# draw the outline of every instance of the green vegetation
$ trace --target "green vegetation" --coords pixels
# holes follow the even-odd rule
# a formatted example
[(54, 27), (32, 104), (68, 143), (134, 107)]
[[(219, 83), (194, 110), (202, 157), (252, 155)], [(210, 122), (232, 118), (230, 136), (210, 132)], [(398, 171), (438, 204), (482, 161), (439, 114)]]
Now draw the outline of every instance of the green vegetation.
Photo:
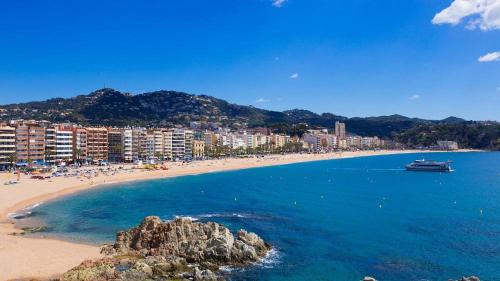
[(446, 124), (441, 124), (435, 125), (427, 124), (417, 125), (397, 135), (395, 139), (400, 142), (409, 146), (426, 146), (435, 145), (438, 140), (447, 140), (456, 141), (460, 147), (465, 148), (500, 150), (500, 123), (495, 123), (462, 122), (464, 123)]
[[(452, 117), (441, 120), (427, 120), (396, 115), (364, 118), (349, 118), (329, 113), (318, 114), (305, 110), (297, 109), (280, 112), (233, 104), (223, 100), (204, 95), (195, 95), (172, 91), (162, 91), (133, 95), (106, 88), (89, 94), (66, 99), (57, 98), (44, 101), (0, 106), (2, 113), (0, 120), (17, 119), (26, 119), (47, 120), (53, 122), (72, 122), (87, 125), (165, 127), (177, 125), (189, 126), (191, 122), (198, 122), (207, 127), (213, 125), (233, 128), (266, 127), (277, 133), (284, 133), (294, 136), (302, 136), (308, 129), (321, 127), (332, 129), (336, 121), (345, 122), (349, 132), (363, 136), (377, 136), (387, 139), (395, 139), (410, 146), (421, 146), (436, 145), (435, 140), (456, 140), (462, 147), (498, 149), (499, 130), (497, 122), (474, 122)], [(228, 151), (213, 151), (213, 155), (225, 155)]]

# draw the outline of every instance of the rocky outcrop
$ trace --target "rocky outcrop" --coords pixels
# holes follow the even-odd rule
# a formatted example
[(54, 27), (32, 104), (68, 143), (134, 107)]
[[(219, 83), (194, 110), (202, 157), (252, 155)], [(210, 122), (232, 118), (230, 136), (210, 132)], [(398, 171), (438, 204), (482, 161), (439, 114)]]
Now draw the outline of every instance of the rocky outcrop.
[(168, 222), (164, 222), (158, 217), (151, 216), (145, 218), (139, 226), (126, 231), (119, 232), (113, 245), (104, 246), (102, 252), (111, 257), (93, 261), (86, 261), (63, 275), (60, 281), (88, 281), (177, 280), (214, 281), (223, 279), (217, 272), (220, 266), (240, 266), (259, 261), (272, 248), (256, 234), (240, 230), (235, 237), (226, 227), (213, 222), (204, 223), (194, 222), (188, 219), (178, 219)]
[(185, 258), (187, 262), (214, 265), (243, 265), (257, 261), (265, 255), (272, 248), (255, 234), (240, 230), (235, 238), (228, 228), (213, 222), (204, 223), (194, 222), (189, 219), (180, 218), (169, 222), (164, 222), (158, 217), (151, 216), (145, 218), (138, 227), (118, 233), (114, 245), (103, 248), (103, 252), (108, 254), (148, 256), (173, 256)]

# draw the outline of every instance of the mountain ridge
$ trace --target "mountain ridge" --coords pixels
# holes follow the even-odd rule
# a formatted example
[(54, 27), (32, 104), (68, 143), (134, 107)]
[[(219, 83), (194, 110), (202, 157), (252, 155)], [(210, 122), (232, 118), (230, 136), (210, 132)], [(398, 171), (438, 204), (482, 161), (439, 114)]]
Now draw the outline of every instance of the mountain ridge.
[[(0, 105), (0, 120), (25, 119), (47, 120), (53, 122), (75, 122), (83, 125), (130, 126), (160, 127), (182, 125), (187, 126), (194, 121), (205, 124), (212, 123), (222, 126), (236, 129), (258, 127), (267, 127), (274, 131), (301, 135), (309, 128), (324, 128), (333, 129), (336, 121), (345, 122), (349, 133), (364, 136), (376, 136), (393, 139), (415, 127), (424, 126), (431, 128), (438, 125), (449, 126), (453, 125), (476, 126), (483, 125), (482, 121), (467, 121), (463, 119), (451, 116), (441, 120), (430, 120), (418, 118), (412, 118), (397, 114), (383, 116), (361, 117), (354, 117), (350, 118), (332, 113), (323, 113), (319, 114), (305, 109), (292, 109), (281, 112), (263, 109), (252, 106), (240, 105), (207, 95), (195, 95), (183, 92), (162, 90), (137, 94), (122, 92), (109, 88), (104, 88), (92, 92), (86, 95), (79, 95), (69, 98), (53, 98), (42, 101), (37, 101), (13, 104)], [(498, 126), (498, 122), (492, 123)]]

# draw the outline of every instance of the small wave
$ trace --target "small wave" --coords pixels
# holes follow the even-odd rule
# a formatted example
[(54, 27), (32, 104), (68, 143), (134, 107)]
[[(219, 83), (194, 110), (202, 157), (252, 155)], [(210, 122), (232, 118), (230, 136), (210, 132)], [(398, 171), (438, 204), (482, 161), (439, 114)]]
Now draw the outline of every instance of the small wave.
[(257, 265), (262, 267), (265, 268), (272, 268), (276, 265), (280, 263), (281, 254), (280, 253), (277, 249), (273, 248), (266, 254), (266, 255)]
[(24, 210), (30, 210), (35, 208), (38, 207), (44, 203), (45, 202), (40, 202), (36, 203), (30, 206), (25, 208)]
[(18, 220), (26, 218), (32, 215), (32, 212), (28, 211), (26, 212), (18, 212), (10, 213), (8, 214), (8, 218)]
[(228, 218), (232, 217), (241, 218), (249, 218), (252, 216), (248, 214), (231, 213), (233, 214), (224, 214), (216, 213), (214, 214), (202, 214), (196, 217), (203, 218)]
[[(279, 251), (274, 248), (272, 248), (261, 261), (255, 263), (254, 265), (261, 268), (266, 269), (274, 268), (276, 265), (280, 263), (280, 258), (281, 256)], [(249, 268), (244, 267), (226, 266), (222, 266), (218, 269), (221, 271), (228, 274), (236, 272), (240, 273), (245, 271)]]
[(23, 209), (18, 212), (9, 213), (8, 216), (10, 219), (14, 219), (18, 220), (34, 216), (38, 213), (36, 212), (30, 211), (38, 207), (44, 203), (42, 202), (38, 202)]
[(178, 215), (174, 216), (174, 219), (178, 219), (180, 218), (184, 219), (188, 219), (192, 221), (198, 221), (199, 219), (195, 217), (189, 216), (176, 216)]

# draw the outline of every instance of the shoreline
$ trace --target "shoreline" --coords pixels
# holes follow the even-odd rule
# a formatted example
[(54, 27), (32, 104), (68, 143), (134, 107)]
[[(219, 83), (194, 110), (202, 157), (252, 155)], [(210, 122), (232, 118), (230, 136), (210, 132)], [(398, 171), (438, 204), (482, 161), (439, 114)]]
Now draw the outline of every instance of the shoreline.
[[(168, 163), (169, 170), (159, 170), (149, 171), (138, 169), (131, 169), (132, 165), (114, 165), (110, 167), (127, 166), (128, 169), (119, 170), (117, 174), (97, 176), (91, 179), (82, 179), (81, 177), (57, 178), (42, 181), (30, 179), (23, 174), (20, 182), (14, 186), (0, 186), (0, 270), (7, 280), (19, 278), (50, 278), (62, 273), (81, 263), (83, 260), (101, 257), (99, 247), (49, 238), (32, 238), (9, 235), (15, 232), (19, 232), (10, 216), (21, 211), (25, 211), (34, 205), (94, 188), (134, 181), (142, 181), (218, 172), (318, 161), (362, 157), (402, 154), (429, 153), (440, 153), (449, 151), (409, 150), (382, 150), (378, 151), (364, 151), (318, 154), (303, 154), (269, 155), (262, 158), (236, 158), (200, 161), (189, 163)], [(460, 150), (455, 152), (479, 152), (476, 150)], [(0, 184), (6, 181), (0, 173)]]

